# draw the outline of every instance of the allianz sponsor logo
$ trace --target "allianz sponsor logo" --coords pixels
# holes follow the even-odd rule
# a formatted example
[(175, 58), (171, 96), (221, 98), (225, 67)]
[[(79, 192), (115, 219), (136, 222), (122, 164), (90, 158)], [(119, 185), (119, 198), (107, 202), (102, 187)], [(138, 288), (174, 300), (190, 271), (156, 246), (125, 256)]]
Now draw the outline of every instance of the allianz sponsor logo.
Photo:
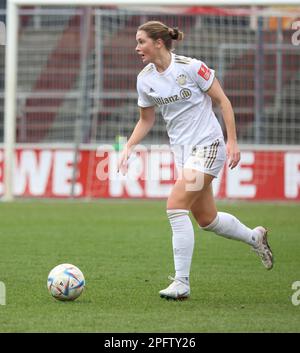
[(180, 93), (169, 97), (164, 98), (162, 97), (152, 97), (156, 104), (162, 106), (160, 105), (165, 105), (177, 102), (183, 100), (187, 100), (191, 98), (192, 94), (191, 90), (186, 88), (180, 90)]

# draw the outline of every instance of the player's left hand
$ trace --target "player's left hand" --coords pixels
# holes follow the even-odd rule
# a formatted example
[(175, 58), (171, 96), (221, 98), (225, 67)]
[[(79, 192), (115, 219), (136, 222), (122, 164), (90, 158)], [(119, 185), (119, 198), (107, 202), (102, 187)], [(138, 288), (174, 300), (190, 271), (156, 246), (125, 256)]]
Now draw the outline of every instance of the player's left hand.
[(228, 167), (231, 169), (235, 168), (238, 164), (240, 160), (240, 151), (238, 145), (236, 141), (228, 141), (226, 147), (227, 157), (229, 162), (228, 163)]

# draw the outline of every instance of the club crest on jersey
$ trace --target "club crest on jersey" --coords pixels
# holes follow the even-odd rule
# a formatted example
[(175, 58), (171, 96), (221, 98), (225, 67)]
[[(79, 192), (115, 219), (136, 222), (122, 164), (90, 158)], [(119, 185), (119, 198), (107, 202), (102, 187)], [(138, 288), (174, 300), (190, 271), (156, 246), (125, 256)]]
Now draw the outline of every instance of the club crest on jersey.
[(190, 89), (185, 88), (181, 90), (180, 93), (180, 97), (185, 100), (189, 99), (192, 95), (192, 93)]
[(187, 80), (187, 78), (184, 74), (180, 74), (177, 78), (176, 81), (180, 86), (184, 86), (186, 84)]
[(204, 66), (203, 62), (198, 72), (199, 77), (200, 76), (207, 81), (209, 80), (211, 73), (210, 69), (205, 65)]

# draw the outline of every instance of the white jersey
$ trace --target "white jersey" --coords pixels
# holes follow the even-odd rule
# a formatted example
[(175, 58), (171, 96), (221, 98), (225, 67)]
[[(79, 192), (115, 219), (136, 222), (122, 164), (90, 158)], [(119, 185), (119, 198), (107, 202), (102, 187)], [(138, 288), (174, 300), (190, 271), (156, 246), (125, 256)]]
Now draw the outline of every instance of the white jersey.
[(214, 70), (208, 68), (202, 61), (182, 56), (179, 56), (172, 53), (172, 58), (171, 63), (167, 69), (161, 73), (157, 71), (154, 64), (150, 63), (141, 71), (137, 78), (138, 106), (143, 107), (158, 106), (166, 123), (167, 132), (169, 137), (171, 146), (184, 146), (207, 145), (218, 139), (223, 139), (223, 135), (221, 127), (212, 109), (212, 102), (210, 97), (205, 93), (211, 86), (215, 76)]

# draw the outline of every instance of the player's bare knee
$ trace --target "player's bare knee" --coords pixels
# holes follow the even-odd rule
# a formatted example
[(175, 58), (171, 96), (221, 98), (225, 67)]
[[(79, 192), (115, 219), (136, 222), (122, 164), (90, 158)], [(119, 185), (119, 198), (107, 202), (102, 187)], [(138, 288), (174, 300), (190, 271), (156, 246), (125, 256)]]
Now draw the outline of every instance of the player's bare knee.
[(216, 217), (215, 215), (201, 215), (197, 217), (195, 217), (195, 218), (198, 224), (201, 228), (204, 228), (204, 230), (208, 230), (209, 227)]
[(183, 200), (175, 199), (177, 200), (171, 200), (167, 202), (167, 207), (166, 205), (167, 210), (174, 209), (189, 209), (189, 207), (187, 203)]
[(198, 220), (198, 223), (201, 228), (205, 228), (203, 229), (206, 230), (208, 229), (204, 229), (207, 227), (211, 224), (211, 222), (213, 221), (204, 220), (199, 222)]
[(187, 195), (183, 193), (173, 196), (175, 195), (170, 196), (167, 201), (167, 209), (191, 209), (192, 202), (193, 200), (189, 197), (185, 196)]

